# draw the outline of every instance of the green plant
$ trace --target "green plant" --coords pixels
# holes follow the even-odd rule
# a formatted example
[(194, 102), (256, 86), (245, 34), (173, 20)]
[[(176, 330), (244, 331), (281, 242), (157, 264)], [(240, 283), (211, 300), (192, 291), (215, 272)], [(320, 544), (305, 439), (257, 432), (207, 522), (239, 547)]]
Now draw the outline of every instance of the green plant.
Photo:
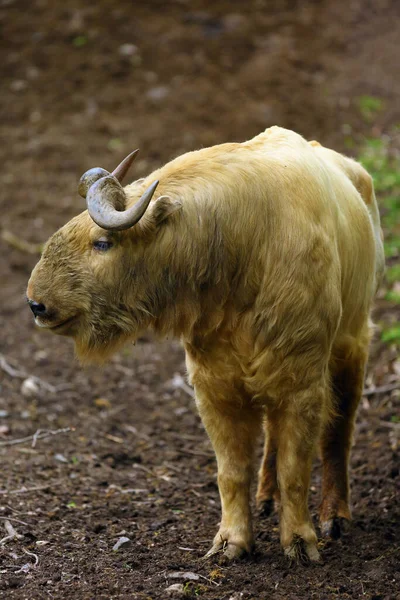
[(368, 95), (364, 95), (357, 98), (357, 102), (358, 108), (363, 118), (368, 122), (372, 121), (375, 116), (378, 112), (382, 111), (384, 107), (384, 103), (381, 99)]
[[(359, 155), (359, 160), (367, 170), (373, 177), (375, 190), (377, 195), (382, 217), (382, 224), (385, 235), (384, 243), (386, 256), (395, 257), (400, 257), (400, 158), (391, 152), (391, 137), (387, 137), (368, 139), (365, 140)], [(395, 129), (394, 135), (399, 135)]]
[(384, 342), (400, 344), (400, 325), (394, 325), (396, 326), (391, 326), (384, 329), (382, 332), (381, 338)]
[[(398, 153), (399, 143), (399, 129), (394, 128), (390, 135), (364, 140), (359, 156), (359, 160), (372, 176), (381, 214), (382, 227), (384, 231), (384, 242), (385, 256), (390, 259), (390, 264), (387, 268), (385, 280), (387, 290), (384, 297), (387, 302), (393, 305), (393, 309), (397, 311), (400, 304), (400, 158)], [(388, 323), (383, 322), (381, 336), (382, 341), (400, 346), (400, 326), (392, 322)], [(373, 106), (367, 102), (362, 106)]]
[(391, 266), (387, 268), (386, 272), (386, 276), (387, 280), (390, 284), (392, 284), (398, 281), (400, 281), (400, 263)]
[(73, 38), (72, 43), (76, 48), (80, 48), (84, 46), (88, 43), (88, 40), (86, 36), (84, 35), (80, 35)]

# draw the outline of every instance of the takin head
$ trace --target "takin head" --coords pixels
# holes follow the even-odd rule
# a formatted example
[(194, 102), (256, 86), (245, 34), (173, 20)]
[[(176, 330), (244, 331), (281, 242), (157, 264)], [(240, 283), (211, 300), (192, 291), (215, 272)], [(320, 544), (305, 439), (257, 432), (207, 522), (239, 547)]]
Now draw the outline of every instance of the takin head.
[[(127, 208), (131, 203), (121, 182), (136, 156), (137, 151), (130, 154), (111, 174), (103, 169), (95, 168), (88, 171), (81, 178), (78, 191), (86, 200), (88, 210), (75, 217), (53, 235), (45, 245), (42, 256), (31, 274), (27, 289), (27, 300), (34, 315), (36, 325), (57, 334), (73, 337), (78, 357), (82, 362), (102, 362), (127, 341), (136, 338), (139, 333), (149, 326), (159, 307), (155, 306), (155, 286), (160, 285), (164, 279), (162, 265), (153, 265), (149, 278), (149, 257), (146, 251), (160, 224), (173, 212), (180, 208), (180, 204), (163, 195), (155, 201), (142, 219), (159, 182), (155, 181), (143, 191), (138, 200)], [(144, 187), (141, 179), (133, 185), (135, 194)]]

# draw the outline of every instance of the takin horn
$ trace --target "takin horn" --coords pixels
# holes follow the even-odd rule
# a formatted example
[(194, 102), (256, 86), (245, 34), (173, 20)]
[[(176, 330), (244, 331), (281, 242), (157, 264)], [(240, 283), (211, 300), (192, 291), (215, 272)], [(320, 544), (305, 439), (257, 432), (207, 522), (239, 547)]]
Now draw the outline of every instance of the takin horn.
[(138, 150), (134, 150), (122, 161), (112, 173), (100, 168), (94, 168), (85, 172), (79, 181), (78, 192), (86, 201), (89, 214), (95, 223), (107, 230), (125, 230), (136, 224), (143, 216), (150, 202), (159, 181), (153, 182), (145, 191), (139, 200), (131, 207), (125, 210), (126, 202), (126, 195), (121, 183), (131, 165), (137, 156)]

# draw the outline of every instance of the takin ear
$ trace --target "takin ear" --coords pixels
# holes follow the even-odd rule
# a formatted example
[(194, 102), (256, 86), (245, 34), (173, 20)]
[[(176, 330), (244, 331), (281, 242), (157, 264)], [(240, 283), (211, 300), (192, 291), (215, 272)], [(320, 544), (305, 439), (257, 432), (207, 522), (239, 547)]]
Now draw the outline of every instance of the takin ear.
[(168, 196), (160, 196), (154, 203), (151, 208), (150, 219), (152, 223), (156, 227), (166, 220), (172, 214), (180, 209), (182, 205), (179, 201), (173, 200)]

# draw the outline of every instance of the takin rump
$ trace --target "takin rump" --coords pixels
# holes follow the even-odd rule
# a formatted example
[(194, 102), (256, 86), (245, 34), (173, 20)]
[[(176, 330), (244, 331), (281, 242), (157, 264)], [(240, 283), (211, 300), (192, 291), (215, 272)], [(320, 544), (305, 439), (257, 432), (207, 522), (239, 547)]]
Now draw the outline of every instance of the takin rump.
[(265, 515), (279, 505), (281, 545), (290, 559), (303, 555), (318, 561), (317, 538), (308, 510), (308, 494), (313, 455), (319, 446), (323, 467), (320, 525), (323, 535), (336, 537), (350, 519), (348, 465), (356, 410), (361, 396), (371, 330), (370, 308), (384, 269), (381, 226), (371, 177), (358, 163), (286, 129), (272, 127), (248, 142), (224, 144), (184, 154), (148, 176), (122, 188), (121, 182), (137, 153), (130, 154), (112, 174), (98, 167), (83, 174), (78, 190), (86, 200), (88, 209), (67, 223), (49, 239), (28, 283), (27, 295), (37, 326), (73, 338), (79, 359), (84, 362), (101, 362), (148, 327), (161, 335), (178, 335), (184, 346), (189, 379), (194, 387), (197, 407), (216, 453), (222, 518), (208, 557), (220, 551), (229, 559), (251, 552), (254, 543), (250, 505), (250, 491), (257, 434), (264, 428), (265, 448), (258, 481), (257, 502)]

